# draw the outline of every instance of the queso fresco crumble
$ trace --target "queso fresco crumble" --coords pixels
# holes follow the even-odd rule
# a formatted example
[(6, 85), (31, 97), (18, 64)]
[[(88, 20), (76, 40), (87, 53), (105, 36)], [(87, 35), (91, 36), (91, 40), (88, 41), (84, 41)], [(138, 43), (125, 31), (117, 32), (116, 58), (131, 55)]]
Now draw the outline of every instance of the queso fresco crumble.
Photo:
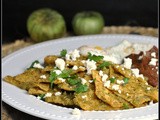
[[(128, 41), (124, 40), (119, 45), (107, 48), (106, 49), (98, 46), (88, 46), (86, 45), (71, 51), (64, 49), (60, 50), (60, 55), (49, 55), (44, 58), (44, 65), (37, 60), (36, 60), (22, 73), (15, 76), (11, 76), (9, 75), (4, 78), (5, 81), (10, 83), (22, 89), (28, 90), (28, 94), (36, 96), (37, 98), (46, 102), (67, 107), (75, 108), (73, 114), (80, 114), (79, 109), (86, 110), (116, 110), (131, 109), (148, 105), (158, 102), (158, 48), (155, 46), (149, 44), (131, 43)], [(150, 74), (147, 73), (153, 73), (153, 76)]]

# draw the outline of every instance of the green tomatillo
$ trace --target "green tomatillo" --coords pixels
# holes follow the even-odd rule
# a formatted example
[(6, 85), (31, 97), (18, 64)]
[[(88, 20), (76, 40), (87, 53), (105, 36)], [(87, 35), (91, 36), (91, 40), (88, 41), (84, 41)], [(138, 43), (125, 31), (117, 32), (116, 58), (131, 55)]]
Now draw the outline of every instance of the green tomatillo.
[(76, 35), (80, 35), (95, 34), (101, 33), (105, 24), (104, 18), (103, 17), (99, 12), (93, 11), (86, 11), (78, 13), (73, 17), (72, 23), (73, 31)]
[(27, 22), (27, 29), (30, 36), (35, 42), (40, 42), (52, 39), (58, 38), (63, 37), (66, 31), (66, 24), (64, 19), (62, 15), (58, 12), (49, 8), (43, 8), (35, 11), (28, 17)]

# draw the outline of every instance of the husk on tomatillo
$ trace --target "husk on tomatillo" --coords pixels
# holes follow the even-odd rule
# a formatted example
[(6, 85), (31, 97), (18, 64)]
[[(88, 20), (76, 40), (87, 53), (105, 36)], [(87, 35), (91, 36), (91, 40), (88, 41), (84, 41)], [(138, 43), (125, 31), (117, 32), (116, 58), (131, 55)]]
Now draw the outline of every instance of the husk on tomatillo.
[(49, 8), (41, 8), (43, 9), (39, 9), (31, 13), (27, 20), (27, 29), (30, 36), (32, 40), (36, 42), (40, 42), (52, 39), (63, 37), (66, 32), (66, 24), (64, 19), (62, 15), (58, 12)]

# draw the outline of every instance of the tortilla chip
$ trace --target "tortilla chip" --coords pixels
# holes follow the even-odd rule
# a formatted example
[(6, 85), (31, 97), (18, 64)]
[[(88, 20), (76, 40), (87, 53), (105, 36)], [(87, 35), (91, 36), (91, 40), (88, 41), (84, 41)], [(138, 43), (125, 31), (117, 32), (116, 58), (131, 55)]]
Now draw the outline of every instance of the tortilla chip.
[(132, 108), (132, 106), (130, 106), (128, 102), (114, 94), (108, 89), (105, 87), (104, 86), (100, 76), (99, 75), (98, 71), (92, 70), (92, 75), (95, 80), (95, 93), (99, 99), (100, 99), (106, 103), (112, 106), (113, 107), (118, 108), (122, 108), (124, 104), (124, 103), (128, 105)]
[(88, 110), (90, 111), (95, 110), (99, 111), (98, 110), (104, 111), (105, 110), (115, 110), (120, 108), (114, 108), (112, 107), (108, 104), (107, 104), (101, 100), (97, 98), (97, 96), (95, 94), (95, 88), (93, 84), (90, 84), (90, 86), (87, 92), (81, 93), (75, 93), (75, 97), (73, 101), (74, 101), (75, 104), (84, 110)]

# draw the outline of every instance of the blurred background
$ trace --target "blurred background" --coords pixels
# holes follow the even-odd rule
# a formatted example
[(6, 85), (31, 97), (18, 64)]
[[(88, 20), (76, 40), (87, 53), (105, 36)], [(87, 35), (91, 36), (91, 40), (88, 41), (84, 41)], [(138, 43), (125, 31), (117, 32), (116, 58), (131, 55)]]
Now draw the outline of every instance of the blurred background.
[(86, 10), (94, 10), (100, 12), (103, 16), (105, 20), (105, 26), (123, 26), (127, 25), (132, 26), (137, 26), (152, 27), (157, 28), (158, 26), (158, 0), (3, 0), (2, 5), (2, 21), (2, 43), (5, 43), (12, 42), (17, 39), (21, 39), (29, 36), (26, 27), (26, 22), (28, 17), (31, 13), (32, 12), (37, 9), (47, 7), (54, 9), (58, 11), (63, 15), (66, 22), (67, 27), (67, 31), (72, 31), (71, 22), (72, 19), (74, 15), (78, 12), (80, 12)]

